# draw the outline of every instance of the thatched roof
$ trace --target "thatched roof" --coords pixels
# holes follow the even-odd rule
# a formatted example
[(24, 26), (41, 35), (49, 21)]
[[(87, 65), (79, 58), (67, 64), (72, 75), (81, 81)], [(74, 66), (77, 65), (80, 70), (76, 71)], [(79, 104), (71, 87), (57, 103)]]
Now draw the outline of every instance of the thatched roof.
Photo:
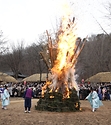
[(97, 82), (95, 83), (100, 82), (111, 82), (111, 72), (102, 72), (98, 73), (96, 75), (92, 76), (89, 78), (84, 81), (86, 82)]
[(0, 73), (0, 81), (5, 82), (10, 82), (17, 83), (18, 81), (13, 77), (5, 73), (1, 72)]
[[(25, 78), (26, 79), (21, 80), (24, 81), (31, 82), (35, 82), (40, 81), (40, 74), (34, 74), (30, 76)], [(47, 73), (42, 73), (42, 76), (41, 81), (46, 81), (47, 77)]]

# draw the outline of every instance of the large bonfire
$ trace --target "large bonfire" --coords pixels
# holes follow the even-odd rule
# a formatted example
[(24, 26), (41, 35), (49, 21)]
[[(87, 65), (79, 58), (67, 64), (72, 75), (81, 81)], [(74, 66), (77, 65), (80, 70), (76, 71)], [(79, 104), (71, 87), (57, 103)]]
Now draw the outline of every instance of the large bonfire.
[[(68, 12), (68, 15), (63, 16), (59, 31), (58, 32), (58, 36), (55, 42), (53, 43), (50, 36), (47, 31), (48, 37), (48, 44), (50, 59), (50, 64), (49, 69), (51, 65), (50, 73), (51, 71), (51, 77), (42, 88), (42, 96), (39, 100), (37, 104), (36, 109), (40, 110), (59, 111), (75, 111), (80, 110), (80, 105), (79, 98), (77, 94), (77, 93), (79, 90), (78, 86), (75, 80), (75, 77), (74, 72), (75, 72), (74, 68), (78, 57), (84, 45), (84, 42), (83, 42), (81, 47), (81, 40), (77, 41), (77, 36), (73, 33), (75, 33), (75, 25), (74, 21), (75, 19), (74, 17), (71, 21), (69, 17), (70, 17), (69, 13)], [(56, 50), (56, 59), (54, 55), (55, 54), (53, 50)], [(46, 58), (44, 57), (43, 57), (44, 59)]]

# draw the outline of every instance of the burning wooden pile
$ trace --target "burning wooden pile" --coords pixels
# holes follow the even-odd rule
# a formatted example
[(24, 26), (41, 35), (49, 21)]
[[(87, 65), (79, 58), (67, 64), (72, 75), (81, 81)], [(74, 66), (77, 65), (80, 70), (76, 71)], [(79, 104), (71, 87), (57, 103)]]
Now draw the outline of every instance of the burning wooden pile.
[(49, 57), (47, 61), (46, 58), (42, 52), (41, 54), (49, 69), (51, 73), (51, 77), (42, 88), (42, 96), (39, 101), (36, 107), (36, 109), (42, 110), (57, 111), (75, 111), (80, 109), (80, 105), (78, 95), (77, 97), (77, 92), (79, 89), (77, 84), (75, 80), (74, 72), (75, 70), (74, 69), (77, 59), (81, 52), (85, 44), (85, 40), (81, 41), (81, 39), (77, 39), (76, 35), (74, 33), (75, 26), (74, 22), (75, 18), (74, 17), (72, 21), (68, 18), (66, 18), (64, 17), (60, 27), (60, 29), (58, 32), (58, 36), (56, 40), (56, 41), (53, 42), (47, 30), (48, 40), (48, 55)]

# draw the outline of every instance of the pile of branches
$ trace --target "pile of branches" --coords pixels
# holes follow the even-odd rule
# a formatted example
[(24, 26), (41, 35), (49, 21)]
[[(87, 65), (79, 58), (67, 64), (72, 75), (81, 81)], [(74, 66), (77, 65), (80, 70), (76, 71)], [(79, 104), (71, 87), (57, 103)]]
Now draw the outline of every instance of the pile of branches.
[(79, 98), (78, 98), (76, 90), (74, 88), (70, 90), (70, 98), (67, 98), (63, 99), (63, 96), (60, 89), (58, 92), (52, 91), (54, 92), (50, 92), (50, 91), (47, 87), (47, 91), (44, 96), (45, 97), (41, 97), (37, 103), (37, 105), (35, 107), (36, 110), (45, 111), (60, 112), (73, 112), (80, 111), (80, 105)]

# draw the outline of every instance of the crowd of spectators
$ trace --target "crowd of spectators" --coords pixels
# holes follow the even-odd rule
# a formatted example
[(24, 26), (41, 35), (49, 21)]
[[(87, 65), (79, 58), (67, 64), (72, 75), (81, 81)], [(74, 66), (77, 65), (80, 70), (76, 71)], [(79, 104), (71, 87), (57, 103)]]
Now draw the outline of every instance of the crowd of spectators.
[[(32, 89), (34, 93), (34, 97), (37, 98), (39, 98), (41, 95), (42, 88), (46, 82), (44, 81), (42, 82), (35, 82), (31, 83), (31, 82), (24, 84), (24, 82), (19, 83), (15, 84), (11, 83), (7, 83), (9, 93), (11, 97), (23, 97), (23, 94), (25, 90), (26, 90), (30, 83)], [(95, 86), (93, 83), (93, 86), (96, 90), (98, 94), (100, 100), (111, 100), (111, 85), (109, 84), (97, 83), (99, 84), (95, 84)], [(90, 92), (90, 88), (92, 87), (92, 84), (85, 83), (83, 84), (79, 84), (79, 89), (80, 87), (79, 94), (79, 98), (80, 100), (84, 100)]]
[(7, 84), (9, 93), (11, 97), (23, 97), (24, 92), (27, 88), (29, 85), (29, 83), (34, 93), (34, 96), (35, 98), (40, 97), (42, 89), (42, 86), (46, 83), (44, 82), (40, 82), (30, 83), (32, 82), (24, 84), (23, 81), (22, 83), (12, 84), (14, 83), (9, 83)]
[(79, 88), (80, 88), (79, 94), (79, 98), (82, 100), (84, 100), (86, 97), (90, 92), (90, 88), (93, 87), (95, 88), (98, 94), (99, 98), (99, 99), (104, 101), (105, 100), (111, 100), (111, 83), (95, 83), (97, 84), (91, 83), (93, 84), (83, 83), (85, 84), (80, 84)]

